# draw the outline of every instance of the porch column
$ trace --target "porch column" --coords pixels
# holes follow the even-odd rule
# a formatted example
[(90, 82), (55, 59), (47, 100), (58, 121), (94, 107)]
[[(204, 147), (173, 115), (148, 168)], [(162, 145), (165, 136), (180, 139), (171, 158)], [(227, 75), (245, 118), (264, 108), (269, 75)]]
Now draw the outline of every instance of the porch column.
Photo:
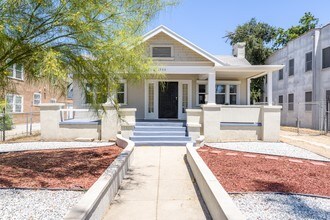
[(250, 86), (251, 83), (251, 79), (249, 78), (247, 78), (247, 98), (246, 102), (247, 100), (247, 105), (250, 105), (251, 89)]
[(216, 76), (215, 72), (213, 72), (208, 74), (208, 97), (207, 104), (210, 105), (214, 105), (216, 104), (215, 97), (216, 80)]
[(272, 94), (272, 72), (268, 72), (270, 73), (267, 73), (267, 92), (268, 106), (272, 106), (272, 99), (273, 101)]

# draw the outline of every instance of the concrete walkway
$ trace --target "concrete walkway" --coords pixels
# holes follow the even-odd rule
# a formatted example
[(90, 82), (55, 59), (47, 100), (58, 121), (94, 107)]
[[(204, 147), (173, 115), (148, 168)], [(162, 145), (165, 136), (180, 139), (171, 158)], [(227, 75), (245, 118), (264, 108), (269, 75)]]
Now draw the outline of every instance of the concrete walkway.
[(134, 151), (134, 159), (133, 166), (124, 180), (120, 190), (110, 208), (104, 219), (128, 220), (141, 219), (145, 220), (178, 219), (182, 220), (186, 219), (193, 220), (210, 219), (208, 212), (196, 186), (192, 180), (184, 156), (186, 152), (185, 147), (136, 147)]

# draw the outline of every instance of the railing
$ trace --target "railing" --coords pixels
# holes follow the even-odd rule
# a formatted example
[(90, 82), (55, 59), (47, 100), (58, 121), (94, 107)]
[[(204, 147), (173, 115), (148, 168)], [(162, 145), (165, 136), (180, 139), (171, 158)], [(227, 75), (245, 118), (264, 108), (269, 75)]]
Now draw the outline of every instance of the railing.
[[(92, 112), (88, 109), (62, 109), (61, 108), (60, 113), (61, 122), (68, 120), (80, 119), (87, 120), (94, 120), (98, 119), (95, 114), (97, 114)], [(86, 113), (84, 114), (78, 114), (82, 112)]]

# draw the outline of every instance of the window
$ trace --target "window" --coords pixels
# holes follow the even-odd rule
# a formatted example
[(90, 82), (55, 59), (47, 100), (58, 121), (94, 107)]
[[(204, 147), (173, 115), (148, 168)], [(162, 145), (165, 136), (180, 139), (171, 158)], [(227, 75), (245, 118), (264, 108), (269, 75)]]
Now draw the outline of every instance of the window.
[(225, 104), (226, 102), (226, 85), (218, 84), (216, 86), (216, 104)]
[(308, 52), (310, 53), (306, 53), (305, 58), (305, 70), (306, 72), (312, 70), (312, 52)]
[(283, 95), (280, 95), (278, 100), (278, 104), (282, 106), (283, 106)]
[(288, 97), (288, 109), (289, 111), (293, 111), (294, 109), (294, 94), (289, 94)]
[(205, 104), (206, 104), (207, 87), (206, 82), (205, 81), (205, 84), (198, 83), (197, 86), (197, 93), (198, 91), (197, 99), (198, 97), (197, 103), (198, 105)]
[(52, 98), (51, 100), (50, 98), (50, 103), (56, 103), (58, 101), (54, 98)]
[(312, 109), (312, 102), (311, 104), (312, 100), (312, 91), (308, 92), (305, 92), (305, 111), (311, 111)]
[(172, 47), (170, 46), (152, 46), (152, 57), (159, 58), (171, 58), (172, 56)]
[(295, 75), (294, 74), (294, 59), (290, 59), (292, 60), (289, 60), (289, 76)]
[(122, 81), (119, 85), (117, 91), (117, 100), (118, 104), (127, 104), (127, 86), (125, 81)]
[(148, 113), (154, 113), (154, 83), (149, 83), (148, 90)]
[(326, 47), (328, 48), (324, 48), (322, 51), (322, 68), (326, 68), (330, 67), (330, 47)]
[(100, 103), (105, 103), (107, 100), (107, 94), (101, 91), (99, 91), (91, 84), (87, 83), (85, 89), (85, 102), (86, 104), (90, 104), (96, 102), (96, 100)]
[(237, 104), (237, 85), (229, 85), (230, 91), (229, 90), (230, 94), (230, 104), (233, 105)]
[[(280, 69), (279, 72), (279, 79), (278, 77), (279, 80), (283, 80), (283, 69)], [(267, 78), (267, 77), (266, 76), (266, 78)]]
[(182, 84), (182, 113), (186, 113), (186, 109), (188, 108), (188, 84)]
[(39, 105), (41, 102), (41, 93), (34, 93), (33, 96), (33, 105)]
[(23, 97), (19, 95), (7, 94), (6, 97), (7, 107), (7, 111), (9, 112), (18, 113), (22, 113), (23, 111)]
[(15, 64), (11, 67), (7, 69), (11, 72), (10, 73), (9, 77), (16, 79), (23, 80), (24, 78), (24, 69), (22, 64)]

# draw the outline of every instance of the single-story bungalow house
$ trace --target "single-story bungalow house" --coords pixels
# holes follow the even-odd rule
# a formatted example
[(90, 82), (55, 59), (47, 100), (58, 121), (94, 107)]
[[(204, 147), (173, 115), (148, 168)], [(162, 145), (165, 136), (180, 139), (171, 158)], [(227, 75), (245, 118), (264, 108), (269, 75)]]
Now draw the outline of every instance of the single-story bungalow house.
[[(125, 115), (130, 115), (126, 126), (119, 126), (118, 130), (131, 130), (126, 134), (139, 145), (154, 144), (167, 142), (171, 144), (198, 140), (202, 137), (209, 142), (215, 142), (231, 140), (253, 140), (278, 141), (278, 136), (280, 125), (280, 106), (272, 106), (272, 73), (284, 67), (280, 65), (251, 65), (245, 58), (245, 43), (239, 43), (233, 46), (233, 55), (213, 55), (197, 46), (168, 28), (164, 26), (160, 26), (144, 35), (144, 41), (147, 45), (148, 51), (159, 71), (166, 76), (162, 79), (148, 79), (138, 83), (131, 83), (124, 79), (117, 93), (117, 98)], [(252, 78), (256, 78), (267, 74), (268, 84), (267, 82), (268, 105), (264, 106), (250, 105), (250, 82)], [(86, 101), (84, 94), (77, 84), (73, 89), (73, 102), (74, 108), (78, 109), (85, 105)]]

